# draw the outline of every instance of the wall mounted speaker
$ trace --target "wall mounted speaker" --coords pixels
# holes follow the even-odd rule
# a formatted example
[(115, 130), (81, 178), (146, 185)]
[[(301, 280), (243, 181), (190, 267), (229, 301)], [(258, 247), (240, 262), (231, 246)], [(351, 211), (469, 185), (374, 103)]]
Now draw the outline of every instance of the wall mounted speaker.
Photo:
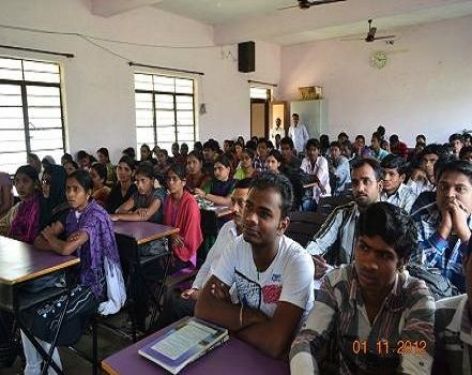
[(254, 72), (255, 70), (255, 42), (249, 41), (250, 42), (238, 43), (238, 71), (243, 73)]

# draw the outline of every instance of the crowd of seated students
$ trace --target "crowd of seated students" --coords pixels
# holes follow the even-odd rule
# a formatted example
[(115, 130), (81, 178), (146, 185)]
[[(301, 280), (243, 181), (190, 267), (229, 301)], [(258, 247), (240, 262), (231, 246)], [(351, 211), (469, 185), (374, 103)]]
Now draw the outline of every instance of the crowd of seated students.
[[(28, 164), (18, 169), (12, 180), (19, 198), (14, 205), (10, 178), (0, 174), (0, 233), (45, 249), (68, 255), (89, 245), (89, 250), (79, 253), (84, 265), (98, 269), (93, 281), (81, 265), (77, 286), (91, 297), (80, 319), (86, 319), (104, 300), (105, 260), (120, 268), (111, 221), (149, 221), (179, 228), (179, 234), (171, 237), (168, 245), (153, 241), (140, 249), (142, 257), (158, 254), (161, 246), (168, 246), (172, 255), (170, 272), (197, 265), (197, 253), (205, 239), (201, 229), (199, 201), (230, 207), (234, 217), (223, 225), (191, 288), (169, 293), (157, 327), (162, 327), (189, 313), (227, 327), (237, 336), (271, 356), (290, 358), (292, 373), (323, 373), (333, 366), (340, 373), (372, 372), (389, 367), (395, 373), (429, 374), (433, 368), (449, 369), (450, 373), (471, 373), (472, 260), (469, 242), (472, 229), (472, 173), (470, 137), (454, 133), (447, 144), (427, 144), (425, 135), (417, 135), (415, 148), (410, 149), (394, 134), (386, 141), (382, 125), (372, 134), (370, 147), (366, 145), (364, 135), (357, 135), (352, 144), (344, 131), (332, 143), (326, 134), (318, 139), (305, 139), (307, 134), (296, 127), (291, 134), (303, 138), (295, 140), (282, 134), (277, 145), (264, 138), (225, 140), (222, 150), (217, 141), (196, 142), (190, 153), (187, 144), (172, 144), (172, 158), (165, 149), (142, 144), (138, 161), (133, 147), (126, 149), (115, 168), (105, 147), (96, 151), (97, 160), (85, 150), (78, 151), (76, 161), (66, 153), (57, 166), (51, 158), (40, 159), (34, 154), (28, 155)], [(335, 207), (305, 249), (285, 236), (290, 211), (316, 211), (322, 197), (352, 197), (352, 202)], [(469, 293), (435, 303), (426, 282), (409, 274), (409, 265), (416, 265), (448, 282), (455, 294)], [(39, 359), (26, 341), (27, 365), (37, 370)], [(98, 251), (92, 247), (93, 236), (105, 236), (109, 246)], [(164, 273), (162, 261), (144, 272), (152, 279)], [(54, 324), (54, 317), (34, 333), (47, 344), (47, 324)], [(414, 343), (416, 352), (399, 353), (399, 342)], [(143, 321), (148, 313), (148, 295), (141, 300)], [(314, 280), (321, 282), (321, 289), (314, 294)], [(89, 223), (95, 220), (100, 223), (100, 232)], [(28, 320), (35, 322), (35, 313), (30, 311)], [(469, 350), (459, 351), (457, 344)]]

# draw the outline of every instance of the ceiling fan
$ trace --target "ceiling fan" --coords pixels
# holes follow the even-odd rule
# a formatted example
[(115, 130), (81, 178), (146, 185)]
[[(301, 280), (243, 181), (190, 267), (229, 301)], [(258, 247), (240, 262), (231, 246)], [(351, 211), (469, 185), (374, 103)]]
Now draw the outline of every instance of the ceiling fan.
[(298, 0), (298, 5), (294, 5), (286, 7), (280, 8), (277, 10), (284, 10), (293, 8), (308, 9), (313, 6), (323, 5), (333, 3), (345, 1), (347, 0)]
[(376, 37), (377, 27), (373, 27), (372, 24), (372, 19), (371, 19), (369, 20), (368, 21), (368, 25), (369, 27), (367, 35), (365, 39), (364, 38), (365, 42), (373, 42), (377, 40), (391, 39), (395, 38), (395, 35), (388, 35), (380, 36)]

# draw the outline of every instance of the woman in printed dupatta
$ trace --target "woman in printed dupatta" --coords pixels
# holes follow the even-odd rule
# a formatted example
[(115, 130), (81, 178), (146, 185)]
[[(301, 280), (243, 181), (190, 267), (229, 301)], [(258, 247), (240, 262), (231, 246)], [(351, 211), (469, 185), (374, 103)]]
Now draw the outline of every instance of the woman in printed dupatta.
[(13, 206), (4, 217), (0, 219), (0, 234), (6, 235), (11, 238), (28, 243), (32, 243), (38, 234), (40, 228), (39, 224), (40, 218), (40, 185), (38, 177), (38, 173), (32, 166), (25, 165), (18, 168), (14, 177), (14, 185), (21, 201)]
[[(77, 276), (77, 284), (70, 293), (68, 307), (59, 336), (58, 345), (71, 345), (79, 339), (89, 320), (90, 316), (98, 312), (103, 315), (117, 312), (124, 303), (125, 295), (119, 256), (112, 223), (106, 211), (91, 198), (93, 184), (89, 174), (85, 171), (76, 171), (66, 178), (66, 197), (71, 208), (64, 222), (57, 221), (44, 229), (35, 241), (35, 246), (42, 250), (55, 252), (62, 255), (76, 254), (81, 258)], [(65, 295), (25, 311), (23, 315), (23, 320), (47, 351), (56, 331), (62, 306), (66, 300)], [(42, 359), (26, 336), (22, 332), (22, 339), (26, 360), (25, 375), (40, 374)], [(60, 366), (60, 359), (56, 348), (53, 358)], [(58, 237), (65, 231), (67, 240), (63, 241)]]

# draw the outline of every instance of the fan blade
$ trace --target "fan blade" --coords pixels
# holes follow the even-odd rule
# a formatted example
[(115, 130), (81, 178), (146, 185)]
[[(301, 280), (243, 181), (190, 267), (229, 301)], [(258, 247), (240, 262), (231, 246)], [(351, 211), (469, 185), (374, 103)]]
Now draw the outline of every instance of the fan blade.
[(287, 10), (288, 9), (299, 8), (299, 5), (291, 5), (293, 6), (288, 6), (276, 9), (279, 11)]
[(374, 40), (377, 40), (392, 39), (397, 37), (394, 35), (385, 35), (387, 36), (383, 36), (375, 37)]
[(311, 7), (312, 6), (315, 6), (327, 4), (339, 2), (343, 2), (347, 0), (325, 0), (323, 1), (313, 1), (309, 3)]

